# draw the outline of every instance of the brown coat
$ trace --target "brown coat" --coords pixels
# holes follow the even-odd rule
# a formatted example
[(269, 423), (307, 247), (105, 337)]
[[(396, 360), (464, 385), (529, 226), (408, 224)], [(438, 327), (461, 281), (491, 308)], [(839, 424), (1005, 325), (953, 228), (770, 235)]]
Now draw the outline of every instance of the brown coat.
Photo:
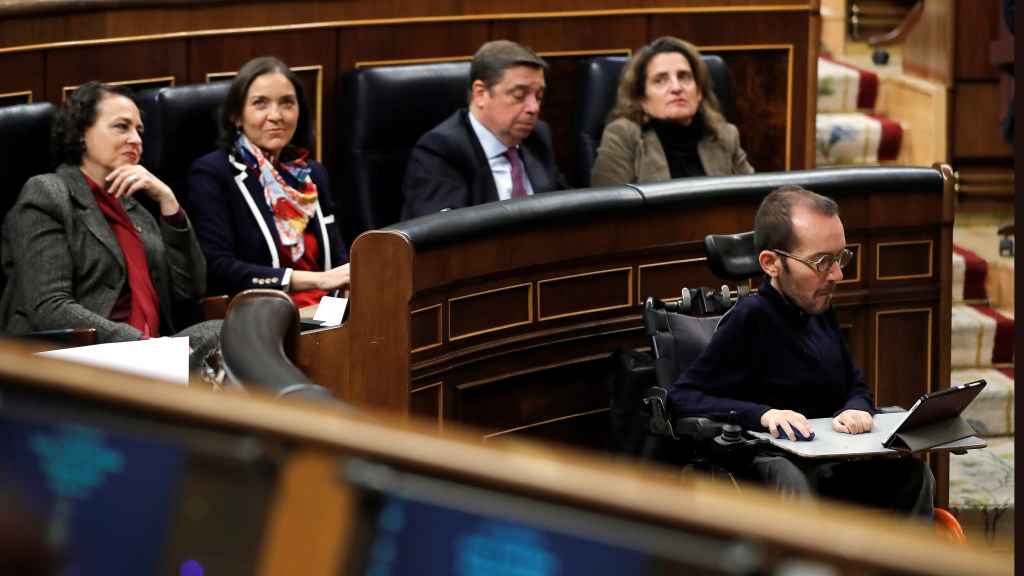
[[(666, 181), (671, 179), (668, 163), (658, 136), (654, 130), (645, 130), (628, 118), (618, 118), (605, 127), (591, 174), (591, 186), (599, 186)], [(707, 134), (698, 144), (698, 154), (706, 174), (710, 176), (719, 176), (754, 173), (753, 169), (747, 160), (744, 150), (740, 147), (738, 129), (733, 125), (727, 122), (717, 132), (709, 129)]]

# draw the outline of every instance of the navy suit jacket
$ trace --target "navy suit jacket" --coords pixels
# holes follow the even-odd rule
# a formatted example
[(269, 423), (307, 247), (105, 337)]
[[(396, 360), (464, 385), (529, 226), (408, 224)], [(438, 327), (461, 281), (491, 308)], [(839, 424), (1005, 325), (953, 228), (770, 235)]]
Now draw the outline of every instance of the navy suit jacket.
[[(404, 179), (402, 220), (437, 212), (447, 208), (451, 209), (498, 201), (497, 191), (488, 160), (468, 118), (468, 110), (460, 109), (436, 127), (422, 136), (411, 151)], [(521, 143), (520, 150), (526, 172), (535, 194), (563, 189), (567, 187), (555, 164), (550, 129), (544, 121), (538, 121), (530, 136)]]
[[(188, 210), (207, 261), (209, 293), (233, 295), (245, 289), (256, 288), (281, 289), (286, 268), (282, 267), (278, 251), (279, 235), (257, 174), (237, 159), (219, 149), (193, 162), (189, 172)], [(318, 162), (310, 161), (312, 179), (318, 190), (318, 204), (315, 216), (306, 224), (316, 235), (319, 246), (319, 270), (327, 270), (348, 262), (348, 256), (342, 243), (326, 172)]]

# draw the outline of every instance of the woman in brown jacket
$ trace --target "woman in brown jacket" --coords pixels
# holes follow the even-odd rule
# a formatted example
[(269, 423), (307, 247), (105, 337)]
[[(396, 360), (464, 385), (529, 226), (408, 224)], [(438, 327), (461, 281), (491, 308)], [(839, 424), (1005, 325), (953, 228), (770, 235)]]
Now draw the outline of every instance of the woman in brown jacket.
[(716, 176), (753, 173), (740, 144), (738, 130), (722, 117), (712, 86), (709, 72), (698, 51), (692, 44), (673, 37), (662, 37), (637, 51), (626, 67), (620, 80), (616, 104), (609, 116), (592, 170), (591, 185), (596, 186), (660, 181), (693, 176)]

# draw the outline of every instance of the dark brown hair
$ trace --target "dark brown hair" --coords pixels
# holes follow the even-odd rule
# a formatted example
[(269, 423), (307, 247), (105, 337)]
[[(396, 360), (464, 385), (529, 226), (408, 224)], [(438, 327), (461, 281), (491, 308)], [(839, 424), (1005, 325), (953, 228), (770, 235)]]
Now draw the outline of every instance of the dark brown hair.
[(53, 158), (60, 163), (79, 166), (85, 151), (84, 135), (87, 130), (95, 124), (100, 100), (109, 95), (119, 95), (131, 99), (133, 94), (132, 90), (125, 86), (104, 84), (96, 81), (90, 81), (77, 88), (65, 101), (58, 112), (51, 131), (51, 142)]
[(219, 145), (226, 151), (231, 151), (238, 136), (237, 121), (242, 117), (249, 88), (255, 79), (263, 75), (278, 73), (286, 77), (291, 83), (295, 91), (299, 109), (299, 115), (295, 133), (288, 147), (297, 147), (311, 149), (315, 141), (309, 110), (302, 85), (297, 76), (282, 60), (272, 56), (265, 56), (250, 60), (241, 68), (233, 80), (220, 110), (220, 134)]
[(762, 200), (755, 217), (755, 246), (758, 251), (777, 249), (787, 251), (793, 250), (794, 236), (792, 222), (792, 211), (795, 206), (802, 205), (824, 216), (838, 216), (839, 210), (837, 203), (832, 199), (798, 186), (784, 186), (774, 190)]
[(681, 39), (669, 36), (663, 36), (637, 50), (625, 67), (619, 82), (616, 103), (608, 117), (608, 123), (623, 116), (642, 126), (649, 120), (642, 106), (646, 93), (647, 68), (650, 62), (656, 55), (666, 53), (679, 53), (687, 59), (702, 97), (702, 101), (697, 113), (701, 115), (704, 125), (716, 131), (725, 121), (721, 113), (709, 71), (695, 46)]

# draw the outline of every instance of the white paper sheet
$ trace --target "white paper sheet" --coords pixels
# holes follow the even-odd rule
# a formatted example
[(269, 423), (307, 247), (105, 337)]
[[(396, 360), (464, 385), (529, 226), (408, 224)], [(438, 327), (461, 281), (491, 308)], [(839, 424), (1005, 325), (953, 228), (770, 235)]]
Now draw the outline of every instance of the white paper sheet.
[(163, 380), (186, 386), (189, 380), (188, 363), (190, 350), (188, 337), (163, 337), (153, 339), (125, 342), (99, 344), (95, 345), (61, 349), (38, 353), (42, 356), (86, 364)]
[(348, 302), (348, 298), (340, 298), (328, 296), (323, 296), (320, 301), (315, 313), (313, 319), (323, 322), (323, 326), (328, 327), (341, 325)]

